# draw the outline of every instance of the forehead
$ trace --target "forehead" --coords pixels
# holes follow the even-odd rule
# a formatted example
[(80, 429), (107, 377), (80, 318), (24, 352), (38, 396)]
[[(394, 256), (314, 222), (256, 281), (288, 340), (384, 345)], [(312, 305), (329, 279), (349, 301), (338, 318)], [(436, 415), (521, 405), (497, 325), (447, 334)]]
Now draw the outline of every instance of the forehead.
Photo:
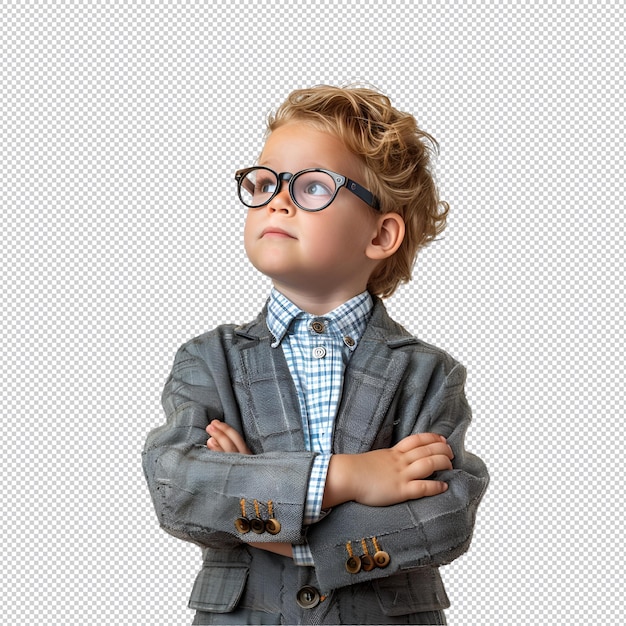
[(362, 165), (360, 160), (348, 150), (341, 140), (336, 135), (318, 129), (307, 123), (292, 122), (276, 128), (268, 137), (259, 159), (259, 164), (271, 167), (277, 171), (287, 171), (294, 172), (313, 167), (329, 169), (349, 177), (361, 178)]

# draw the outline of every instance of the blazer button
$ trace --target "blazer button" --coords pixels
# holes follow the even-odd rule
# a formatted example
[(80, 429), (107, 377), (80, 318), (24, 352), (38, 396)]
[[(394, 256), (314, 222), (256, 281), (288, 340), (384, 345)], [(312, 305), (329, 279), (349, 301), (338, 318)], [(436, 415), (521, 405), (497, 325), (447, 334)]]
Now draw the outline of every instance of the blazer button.
[(269, 518), (265, 523), (265, 527), (267, 532), (272, 535), (275, 535), (279, 533), (281, 529), (281, 525), (275, 518)]
[(379, 568), (385, 568), (390, 562), (390, 557), (388, 553), (384, 551), (379, 551), (374, 554), (374, 561)]
[(240, 534), (245, 534), (250, 531), (250, 523), (248, 519), (244, 517), (239, 517), (235, 522), (235, 526), (237, 530)]
[(350, 556), (346, 562), (346, 569), (350, 574), (354, 574), (358, 573), (361, 569), (362, 564), (361, 559), (357, 556)]
[(296, 597), (296, 601), (299, 606), (304, 609), (311, 609), (318, 605), (320, 601), (320, 595), (318, 591), (313, 587), (308, 585), (301, 588), (297, 593)]
[(265, 531), (265, 524), (263, 520), (256, 518), (255, 518), (250, 521), (250, 526), (253, 532), (257, 534), (263, 534)]
[(362, 569), (367, 572), (373, 570), (376, 565), (372, 556), (367, 554), (360, 557)]

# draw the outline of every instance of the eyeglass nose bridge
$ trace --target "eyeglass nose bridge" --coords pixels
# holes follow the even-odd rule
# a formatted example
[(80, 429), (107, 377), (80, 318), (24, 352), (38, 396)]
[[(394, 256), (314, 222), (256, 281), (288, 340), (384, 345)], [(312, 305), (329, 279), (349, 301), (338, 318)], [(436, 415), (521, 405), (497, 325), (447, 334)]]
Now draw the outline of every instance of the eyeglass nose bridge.
[(273, 200), (281, 193), (282, 185), (282, 181), (288, 182), (288, 192), (291, 202), (297, 207), (307, 211), (312, 211), (304, 207), (300, 204), (295, 195), (294, 182), (298, 176), (307, 172), (309, 170), (304, 170), (299, 172), (293, 173), (289, 172), (275, 173), (277, 180), (276, 190), (268, 202), (268, 204)]
[(295, 200), (291, 182), (294, 177), (294, 173), (286, 172), (278, 173), (274, 172), (277, 180), (276, 186), (276, 190), (267, 202), (268, 206), (281, 192), (282, 188), (282, 182), (284, 181), (289, 184), (288, 187), (288, 191), (291, 201), (295, 203)]
[(289, 193), (293, 201), (294, 197), (292, 186), (292, 182), (296, 174), (288, 172), (284, 172), (277, 174), (277, 181), (278, 179), (277, 188), (277, 194), (280, 193), (281, 188), (282, 184), (282, 180), (289, 184)]

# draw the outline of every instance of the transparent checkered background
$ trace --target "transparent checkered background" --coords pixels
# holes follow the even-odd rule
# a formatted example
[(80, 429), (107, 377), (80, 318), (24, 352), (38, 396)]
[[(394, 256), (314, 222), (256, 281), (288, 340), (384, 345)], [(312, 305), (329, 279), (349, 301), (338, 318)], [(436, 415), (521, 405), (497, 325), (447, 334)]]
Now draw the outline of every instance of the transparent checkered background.
[(159, 397), (178, 345), (221, 322), (247, 321), (259, 310), (269, 286), (247, 263), (240, 240), (244, 214), (235, 197), (233, 170), (251, 163), (261, 148), (264, 116), (294, 88), (321, 83), (367, 82), (387, 93), (398, 108), (411, 111), (442, 146), (437, 168), (442, 194), (453, 207), (445, 236), (419, 257), (414, 281), (388, 302), (392, 314), (422, 338), (446, 349), (468, 366), (468, 396), (475, 412), (467, 446), (486, 460), (493, 479), (479, 512), (471, 551), (442, 570), (452, 602), (449, 624), (590, 624), (616, 622), (624, 613), (624, 295), (624, 67), (626, 12), (618, 2), (229, 2), (3, 2), (0, 6), (0, 208), (2, 486), (2, 615), (10, 624), (188, 624), (193, 615), (185, 606), (200, 562), (199, 550), (160, 531), (141, 470), (140, 455), (146, 433), (163, 421)]

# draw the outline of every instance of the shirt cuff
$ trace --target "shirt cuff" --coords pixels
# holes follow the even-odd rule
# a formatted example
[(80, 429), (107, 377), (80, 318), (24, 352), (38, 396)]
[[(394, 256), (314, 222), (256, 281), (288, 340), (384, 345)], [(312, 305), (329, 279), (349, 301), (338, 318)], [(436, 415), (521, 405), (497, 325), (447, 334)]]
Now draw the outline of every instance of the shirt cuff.
[(330, 454), (320, 454), (315, 457), (310, 476), (305, 504), (303, 520), (303, 525), (309, 525), (317, 522), (324, 517), (325, 513), (322, 510), (322, 505), (327, 474), (331, 456)]

